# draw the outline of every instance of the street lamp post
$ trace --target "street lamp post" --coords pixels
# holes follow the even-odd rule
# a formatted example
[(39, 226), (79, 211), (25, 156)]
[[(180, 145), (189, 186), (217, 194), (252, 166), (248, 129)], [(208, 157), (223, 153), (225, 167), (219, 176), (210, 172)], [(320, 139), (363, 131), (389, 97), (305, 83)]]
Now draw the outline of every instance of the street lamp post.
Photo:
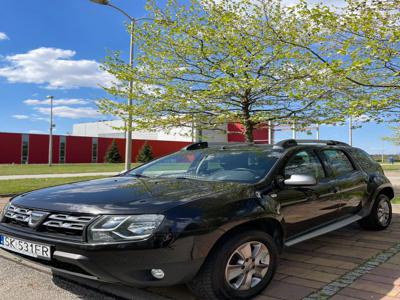
[(51, 166), (52, 166), (52, 162), (53, 146), (53, 101), (54, 97), (52, 96), (47, 96), (47, 97), (50, 101), (50, 119), (49, 138), (49, 148), (48, 165)]
[[(99, 4), (108, 6), (113, 8), (121, 13), (129, 19), (130, 23), (130, 53), (129, 64), (132, 68), (134, 64), (134, 47), (135, 39), (134, 41), (135, 26), (138, 21), (145, 20), (152, 20), (149, 18), (141, 18), (137, 19), (132, 17), (122, 9), (114, 5), (107, 0), (89, 0), (92, 2)], [(132, 137), (133, 117), (130, 109), (129, 109), (128, 116), (128, 120), (126, 124), (126, 140), (125, 163), (125, 170), (129, 170), (131, 168), (132, 152)], [(133, 87), (133, 82), (132, 79), (129, 83), (129, 95), (127, 104), (129, 108), (132, 107), (133, 100), (131, 96)]]

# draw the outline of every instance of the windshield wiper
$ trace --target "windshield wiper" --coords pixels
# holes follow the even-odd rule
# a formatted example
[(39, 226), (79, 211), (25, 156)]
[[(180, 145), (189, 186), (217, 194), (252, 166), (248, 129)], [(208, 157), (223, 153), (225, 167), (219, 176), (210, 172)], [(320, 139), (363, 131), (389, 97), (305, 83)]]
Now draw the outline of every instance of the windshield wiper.
[(135, 173), (128, 173), (129, 176), (140, 178), (150, 178), (149, 176), (141, 174)]

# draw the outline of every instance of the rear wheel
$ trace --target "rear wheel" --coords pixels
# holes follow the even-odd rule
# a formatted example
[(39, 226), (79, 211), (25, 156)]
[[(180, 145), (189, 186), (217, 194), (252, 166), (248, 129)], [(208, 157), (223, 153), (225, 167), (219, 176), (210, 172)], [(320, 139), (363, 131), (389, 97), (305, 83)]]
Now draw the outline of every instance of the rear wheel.
[(246, 231), (244, 232), (230, 236), (217, 246), (207, 259), (199, 273), (188, 287), (201, 299), (248, 299), (255, 296), (263, 290), (270, 282), (275, 272), (278, 258), (278, 250), (272, 238), (267, 234), (261, 231)]
[(384, 230), (390, 225), (392, 217), (392, 208), (390, 200), (385, 194), (379, 194), (372, 209), (370, 215), (359, 221), (360, 227), (370, 230)]

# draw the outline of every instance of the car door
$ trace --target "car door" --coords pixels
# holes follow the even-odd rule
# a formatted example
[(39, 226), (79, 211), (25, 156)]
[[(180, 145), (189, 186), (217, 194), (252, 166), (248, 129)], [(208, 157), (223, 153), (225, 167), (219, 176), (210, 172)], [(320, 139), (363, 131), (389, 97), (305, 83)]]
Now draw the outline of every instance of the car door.
[(320, 159), (312, 149), (300, 150), (289, 157), (283, 168), (277, 175), (287, 179), (292, 175), (311, 175), (317, 179), (317, 184), (313, 186), (288, 186), (283, 184), (280, 189), (276, 192), (276, 196), (281, 206), (281, 210), (286, 227), (288, 237), (292, 237), (313, 229), (333, 220), (336, 216), (337, 206), (337, 200), (333, 191), (332, 178), (328, 177), (326, 171), (322, 165)]
[(335, 181), (334, 185), (336, 190), (337, 190), (340, 203), (340, 207), (338, 211), (338, 216), (344, 216), (355, 213), (361, 209), (363, 199), (367, 196), (367, 191), (368, 175), (354, 164), (348, 154), (344, 151), (340, 149), (327, 149), (322, 151), (322, 153), (330, 167), (335, 177)]

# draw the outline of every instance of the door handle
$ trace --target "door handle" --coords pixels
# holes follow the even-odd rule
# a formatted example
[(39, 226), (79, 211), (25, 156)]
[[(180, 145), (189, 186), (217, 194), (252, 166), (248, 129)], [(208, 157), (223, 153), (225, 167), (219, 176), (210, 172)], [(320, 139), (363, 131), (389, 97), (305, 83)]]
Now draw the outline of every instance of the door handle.
[(338, 187), (333, 187), (332, 190), (333, 193), (337, 193), (340, 192), (340, 188)]

